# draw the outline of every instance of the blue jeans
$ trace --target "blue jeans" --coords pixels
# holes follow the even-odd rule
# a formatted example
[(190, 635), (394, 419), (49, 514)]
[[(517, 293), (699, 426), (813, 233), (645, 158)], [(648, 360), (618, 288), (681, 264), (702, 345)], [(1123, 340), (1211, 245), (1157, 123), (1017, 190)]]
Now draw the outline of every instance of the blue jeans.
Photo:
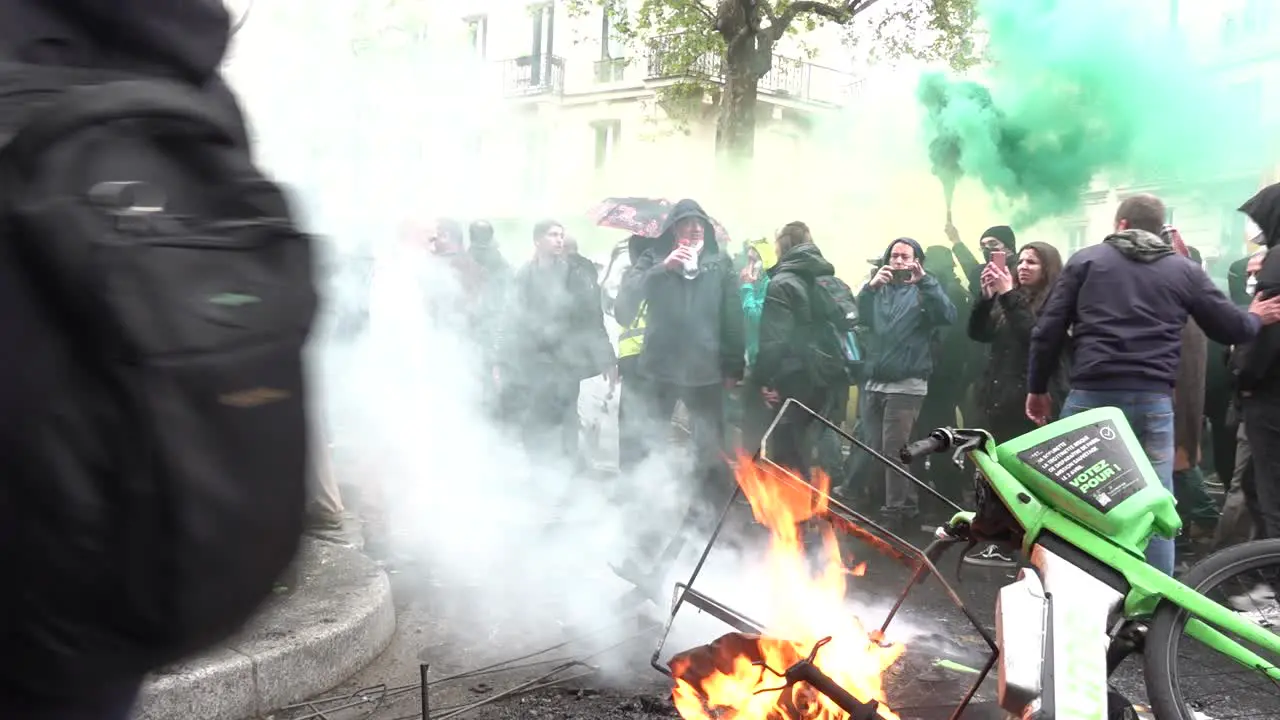
[[(1168, 491), (1173, 492), (1174, 440), (1174, 418), (1172, 397), (1167, 394), (1144, 392), (1071, 390), (1061, 412), (1062, 418), (1100, 407), (1115, 407), (1121, 410), (1147, 455), (1161, 483)], [(1154, 536), (1146, 547), (1146, 557), (1149, 564), (1172, 576), (1175, 562), (1175, 545), (1173, 540)]]

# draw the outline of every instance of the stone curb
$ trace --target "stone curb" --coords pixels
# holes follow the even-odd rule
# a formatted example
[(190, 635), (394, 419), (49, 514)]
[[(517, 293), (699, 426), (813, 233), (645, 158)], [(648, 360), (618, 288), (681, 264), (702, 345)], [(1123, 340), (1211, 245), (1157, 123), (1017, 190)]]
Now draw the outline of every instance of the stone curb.
[(352, 547), (306, 538), (297, 564), (298, 586), (291, 594), (271, 600), (239, 635), (205, 654), (155, 673), (144, 686), (133, 714), (134, 720), (246, 720), (304, 700), (335, 687), (368, 664), (387, 647), (395, 631), (396, 618), (388, 578), (373, 562)]

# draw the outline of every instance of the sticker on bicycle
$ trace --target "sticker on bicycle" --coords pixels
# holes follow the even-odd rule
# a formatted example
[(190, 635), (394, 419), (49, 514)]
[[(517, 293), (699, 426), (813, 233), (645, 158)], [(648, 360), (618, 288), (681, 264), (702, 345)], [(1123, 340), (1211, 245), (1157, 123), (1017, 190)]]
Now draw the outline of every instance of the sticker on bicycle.
[(1104, 513), (1146, 487), (1146, 481), (1136, 464), (1128, 447), (1111, 421), (1101, 421), (1064, 433), (1048, 441), (1031, 447), (1018, 454), (1019, 460), (1068, 490), (1097, 510)]

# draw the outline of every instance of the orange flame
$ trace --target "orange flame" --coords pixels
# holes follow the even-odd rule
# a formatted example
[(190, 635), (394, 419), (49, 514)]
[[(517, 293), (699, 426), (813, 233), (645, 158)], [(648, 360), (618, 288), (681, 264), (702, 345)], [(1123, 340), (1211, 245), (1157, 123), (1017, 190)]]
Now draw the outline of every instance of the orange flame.
[(731, 633), (709, 645), (675, 656), (670, 664), (675, 682), (672, 700), (684, 720), (846, 720), (849, 716), (824, 695), (801, 683), (781, 691), (782, 680), (752, 664), (761, 661), (780, 672), (807, 656), (817, 642), (829, 636), (833, 639), (819, 651), (814, 665), (862, 702), (880, 701), (879, 716), (888, 720), (897, 720), (897, 715), (887, 708), (882, 675), (901, 655), (905, 647), (899, 644), (881, 644), (878, 632), (868, 632), (845, 604), (848, 577), (861, 577), (867, 569), (864, 562), (849, 568), (843, 560), (833, 531), (828, 523), (816, 523), (821, 534), (823, 567), (815, 574), (805, 552), (801, 529), (828, 510), (829, 478), (816, 471), (813, 483), (823, 492), (817, 493), (793, 477), (783, 477), (778, 469), (741, 456), (734, 472), (758, 522), (769, 528), (771, 539), (767, 558), (775, 611), (768, 638)]

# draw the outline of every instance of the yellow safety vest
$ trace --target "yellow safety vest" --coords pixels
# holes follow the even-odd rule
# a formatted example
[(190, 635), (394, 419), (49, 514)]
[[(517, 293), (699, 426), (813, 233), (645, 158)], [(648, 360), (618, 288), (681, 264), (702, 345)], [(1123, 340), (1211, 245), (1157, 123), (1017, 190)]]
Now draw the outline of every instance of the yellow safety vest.
[(648, 305), (642, 300), (635, 319), (632, 324), (621, 332), (618, 339), (618, 355), (620, 359), (639, 355), (643, 347), (645, 327), (645, 317)]

